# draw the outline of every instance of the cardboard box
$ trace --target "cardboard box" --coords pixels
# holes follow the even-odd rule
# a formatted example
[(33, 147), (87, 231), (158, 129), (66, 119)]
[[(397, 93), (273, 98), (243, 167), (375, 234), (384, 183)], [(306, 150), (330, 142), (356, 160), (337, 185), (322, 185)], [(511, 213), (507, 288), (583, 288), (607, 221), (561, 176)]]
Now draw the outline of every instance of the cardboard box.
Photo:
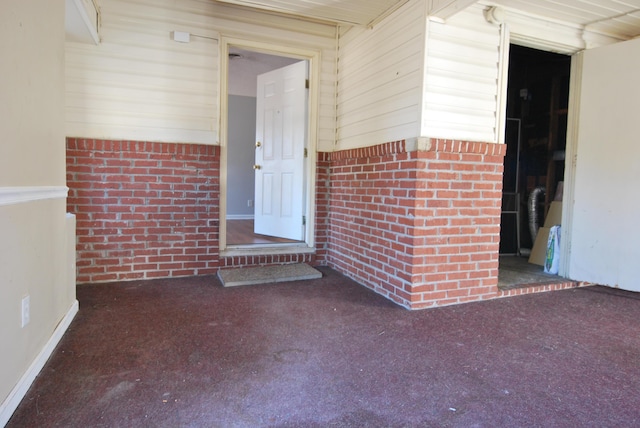
[(557, 201), (553, 201), (550, 206), (550, 208), (546, 216), (544, 223), (544, 228), (549, 228), (555, 225), (560, 225), (562, 217), (562, 202)]
[(530, 256), (528, 262), (537, 265), (544, 266), (546, 255), (550, 227), (541, 227), (538, 231), (534, 245), (531, 251)]
[(554, 199), (552, 200), (556, 201), (560, 201), (560, 203), (563, 199), (563, 181), (558, 182), (558, 183)]

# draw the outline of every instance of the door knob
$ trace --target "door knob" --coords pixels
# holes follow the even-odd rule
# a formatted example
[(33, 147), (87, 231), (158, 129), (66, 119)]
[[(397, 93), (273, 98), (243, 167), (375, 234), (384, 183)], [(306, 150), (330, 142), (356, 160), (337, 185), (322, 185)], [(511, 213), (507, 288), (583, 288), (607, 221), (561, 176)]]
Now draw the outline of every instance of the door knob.
[(261, 147), (261, 142), (259, 141), (257, 141), (255, 145), (257, 149), (258, 148)]
[(256, 164), (254, 164), (253, 169), (256, 170), (260, 170), (261, 168), (261, 166)]

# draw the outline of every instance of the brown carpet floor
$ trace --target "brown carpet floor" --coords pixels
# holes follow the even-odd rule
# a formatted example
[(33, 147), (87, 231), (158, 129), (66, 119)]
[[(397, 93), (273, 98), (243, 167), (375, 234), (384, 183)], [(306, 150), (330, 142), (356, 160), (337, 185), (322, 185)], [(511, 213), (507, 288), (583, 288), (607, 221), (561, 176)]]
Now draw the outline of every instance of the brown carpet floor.
[(628, 427), (640, 425), (640, 295), (597, 287), (540, 294), (413, 312), (402, 309), (329, 269), (322, 269), (323, 279), (280, 284), (224, 288), (212, 277), (118, 283), (77, 287), (80, 312), (7, 426), (11, 427)]

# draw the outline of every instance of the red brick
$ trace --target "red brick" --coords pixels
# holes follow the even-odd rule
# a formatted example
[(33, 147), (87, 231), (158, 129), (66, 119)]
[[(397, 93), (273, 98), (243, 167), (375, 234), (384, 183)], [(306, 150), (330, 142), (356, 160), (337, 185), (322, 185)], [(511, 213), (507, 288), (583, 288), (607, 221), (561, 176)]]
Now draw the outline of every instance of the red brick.
[[(84, 249), (78, 252), (77, 270), (84, 269), (78, 279), (85, 282), (98, 282), (117, 279), (133, 279), (194, 274), (193, 268), (185, 268), (184, 263), (172, 263), (172, 256), (160, 257), (156, 253), (172, 245), (182, 246), (174, 250), (179, 254), (187, 250), (210, 257), (215, 254), (213, 264), (217, 266), (218, 242), (217, 235), (204, 234), (203, 230), (218, 230), (209, 226), (210, 210), (219, 210), (218, 196), (219, 152), (216, 147), (162, 143), (97, 140), (83, 140), (68, 138), (67, 162), (73, 174), (67, 174), (70, 195), (79, 192), (77, 198), (68, 200), (68, 211), (76, 213), (78, 222), (77, 237)], [(182, 217), (178, 234), (172, 229), (179, 224), (175, 221), (167, 227), (162, 226), (163, 222), (170, 222), (176, 213)], [(157, 198), (159, 191), (171, 191), (172, 186), (181, 186), (165, 198)], [(185, 160), (171, 161), (172, 153)], [(170, 262), (171, 270), (157, 265)], [(209, 177), (199, 176), (206, 167)], [(197, 266), (205, 268), (208, 263), (200, 262)], [(188, 205), (190, 214), (182, 213)], [(161, 206), (169, 212), (160, 214)], [(185, 199), (185, 191), (193, 192)], [(187, 255), (183, 262), (192, 262)], [(204, 189), (197, 189), (195, 185), (202, 185)], [(130, 252), (138, 256), (129, 258)], [(151, 168), (155, 174), (149, 174)]]

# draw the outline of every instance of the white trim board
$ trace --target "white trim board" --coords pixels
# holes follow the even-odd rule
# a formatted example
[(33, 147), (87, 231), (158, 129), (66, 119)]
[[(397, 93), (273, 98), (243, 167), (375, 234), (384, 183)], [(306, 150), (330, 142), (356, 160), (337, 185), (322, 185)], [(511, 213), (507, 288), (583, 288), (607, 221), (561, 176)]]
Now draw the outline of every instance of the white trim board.
[(254, 215), (250, 214), (227, 214), (226, 216), (226, 220), (252, 220), (254, 219)]
[(0, 426), (5, 426), (30, 388), (36, 377), (41, 371), (73, 320), (79, 309), (79, 304), (76, 299), (64, 317), (59, 323), (50, 338), (46, 344), (5, 400), (0, 406)]
[[(310, 48), (303, 48), (283, 45), (277, 41), (268, 41), (248, 40), (231, 37), (221, 36), (219, 46), (219, 56), (221, 61), (220, 72), (220, 92), (222, 96), (217, 98), (220, 103), (220, 145), (222, 149), (220, 161), (220, 172), (221, 182), (226, 182), (227, 170), (228, 118), (227, 114), (228, 108), (229, 75), (228, 56), (230, 46), (246, 50), (309, 61), (309, 86), (307, 121), (307, 149), (309, 153), (316, 153), (317, 149), (320, 115), (319, 111), (320, 105), (321, 65), (321, 50)], [(306, 248), (315, 248), (315, 226), (316, 156), (310, 156), (306, 159), (307, 177), (305, 203), (306, 221), (305, 240)], [(226, 235), (227, 203), (227, 185), (221, 185), (220, 190), (220, 206), (219, 249), (222, 254), (227, 247)], [(280, 254), (276, 246), (272, 252), (264, 252), (268, 254)]]
[(7, 205), (12, 205), (22, 203), (42, 200), (66, 198), (68, 194), (68, 187), (64, 186), (22, 186), (20, 187), (0, 187), (0, 206)]

